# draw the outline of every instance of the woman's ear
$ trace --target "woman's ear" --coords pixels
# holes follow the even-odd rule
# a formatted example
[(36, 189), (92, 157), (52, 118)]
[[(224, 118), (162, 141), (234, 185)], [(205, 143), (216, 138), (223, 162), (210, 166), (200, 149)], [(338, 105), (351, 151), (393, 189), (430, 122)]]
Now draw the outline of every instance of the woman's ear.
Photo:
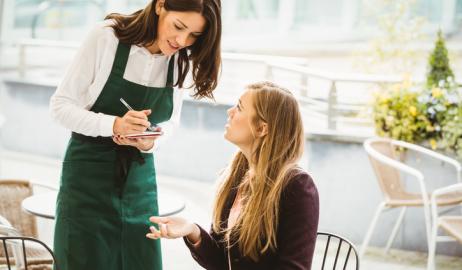
[(157, 0), (155, 7), (155, 11), (158, 16), (160, 15), (161, 11), (161, 10), (164, 6), (165, 0)]
[(268, 131), (268, 127), (267, 123), (263, 122), (261, 122), (257, 130), (257, 137), (262, 137), (266, 135), (267, 135)]

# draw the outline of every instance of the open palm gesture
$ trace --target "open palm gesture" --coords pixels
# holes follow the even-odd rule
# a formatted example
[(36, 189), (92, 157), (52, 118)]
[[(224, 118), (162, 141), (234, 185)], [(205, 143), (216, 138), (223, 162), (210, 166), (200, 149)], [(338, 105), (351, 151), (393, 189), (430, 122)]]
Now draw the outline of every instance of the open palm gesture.
[(186, 219), (179, 217), (162, 217), (152, 216), (149, 220), (153, 223), (158, 225), (159, 229), (157, 229), (153, 226), (150, 227), (150, 232), (146, 235), (148, 238), (155, 239), (163, 238), (172, 239), (183, 237), (188, 235), (194, 232), (196, 225), (187, 221)]

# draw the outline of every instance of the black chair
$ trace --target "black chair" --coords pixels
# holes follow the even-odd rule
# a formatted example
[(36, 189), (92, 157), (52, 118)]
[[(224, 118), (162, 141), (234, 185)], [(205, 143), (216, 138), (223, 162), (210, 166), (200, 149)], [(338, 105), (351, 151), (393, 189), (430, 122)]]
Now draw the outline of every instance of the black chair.
[[(14, 265), (14, 269), (23, 269), (27, 270), (38, 269), (52, 269), (54, 265), (54, 270), (59, 270), (55, 257), (52, 250), (44, 243), (39, 240), (30, 237), (14, 236), (0, 236), (0, 250), (2, 249), (5, 255), (6, 266), (11, 270)], [(35, 249), (38, 246), (47, 252), (50, 258), (44, 258), (43, 264), (38, 264), (36, 260), (35, 260), (32, 265), (27, 256), (26, 249), (32, 245)], [(49, 264), (50, 259), (52, 259), (53, 265)]]
[[(358, 253), (354, 245), (348, 240), (343, 237), (337, 235), (332, 233), (324, 232), (318, 232), (317, 235), (316, 250), (318, 254), (321, 248), (321, 251), (323, 255), (322, 260), (321, 270), (328, 269), (336, 270), (338, 265), (340, 267), (337, 269), (354, 269), (359, 270), (360, 263)], [(333, 246), (333, 248), (329, 247)], [(353, 259), (349, 258), (353, 257)], [(339, 268), (343, 266), (343, 268)], [(315, 260), (316, 262), (316, 255)]]

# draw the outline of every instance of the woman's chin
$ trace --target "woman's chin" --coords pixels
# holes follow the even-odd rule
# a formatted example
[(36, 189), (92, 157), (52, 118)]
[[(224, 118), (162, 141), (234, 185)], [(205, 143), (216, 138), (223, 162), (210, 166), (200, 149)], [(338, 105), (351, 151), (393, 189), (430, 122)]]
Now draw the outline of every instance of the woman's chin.
[(175, 50), (171, 48), (170, 47), (166, 48), (161, 47), (160, 50), (162, 54), (166, 56), (170, 56), (176, 53), (177, 50)]
[(229, 141), (229, 142), (233, 143), (233, 141), (231, 140), (227, 129), (225, 129), (223, 136), (225, 140)]

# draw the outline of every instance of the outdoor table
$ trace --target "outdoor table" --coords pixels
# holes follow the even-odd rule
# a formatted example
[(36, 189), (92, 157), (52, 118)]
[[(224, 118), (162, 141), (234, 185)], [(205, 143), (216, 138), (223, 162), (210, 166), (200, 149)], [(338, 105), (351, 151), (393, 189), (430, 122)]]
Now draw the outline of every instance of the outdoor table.
[[(55, 217), (57, 191), (53, 191), (51, 192), (47, 192), (36, 194), (26, 198), (22, 202), (22, 208), (29, 213), (37, 216), (49, 219), (54, 219)], [(180, 197), (173, 193), (169, 192), (162, 191), (158, 196), (159, 210), (159, 216), (170, 216), (178, 213), (182, 211), (185, 207), (185, 203)]]

